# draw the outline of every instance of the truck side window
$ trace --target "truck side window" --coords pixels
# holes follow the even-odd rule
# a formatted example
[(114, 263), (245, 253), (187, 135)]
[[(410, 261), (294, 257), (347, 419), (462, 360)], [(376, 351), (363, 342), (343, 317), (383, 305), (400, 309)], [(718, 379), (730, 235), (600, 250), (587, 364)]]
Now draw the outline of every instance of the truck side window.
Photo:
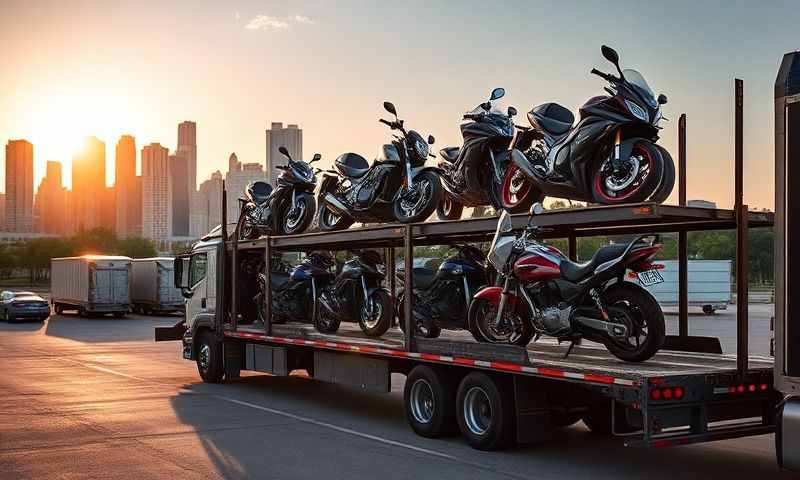
[(206, 276), (207, 258), (206, 253), (200, 253), (192, 256), (190, 263), (189, 282), (192, 288)]

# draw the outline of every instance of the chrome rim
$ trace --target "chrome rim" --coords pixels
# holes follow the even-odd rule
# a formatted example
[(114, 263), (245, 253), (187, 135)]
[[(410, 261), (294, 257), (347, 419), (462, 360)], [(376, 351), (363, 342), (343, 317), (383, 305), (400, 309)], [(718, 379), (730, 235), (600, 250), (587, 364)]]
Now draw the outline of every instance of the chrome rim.
[(323, 215), (325, 220), (325, 223), (329, 226), (334, 226), (340, 221), (341, 217), (335, 214), (330, 208), (326, 208)]
[(410, 398), (410, 405), (413, 418), (419, 423), (427, 424), (432, 421), (435, 409), (435, 404), (434, 397), (431, 385), (425, 379), (417, 379), (411, 387)]
[(362, 320), (366, 327), (371, 329), (376, 327), (382, 315), (382, 307), (381, 302), (374, 301), (370, 298), (362, 308), (361, 313)]
[(497, 309), (490, 304), (486, 303), (482, 306), (480, 319), (477, 323), (480, 331), (487, 340), (491, 343), (514, 343), (520, 338), (522, 334), (519, 322), (521, 320), (515, 315), (511, 314), (506, 310), (503, 315), (505, 321), (505, 325), (498, 325), (496, 321)]
[(198, 363), (201, 369), (205, 370), (208, 369), (210, 362), (211, 350), (209, 344), (203, 344), (199, 352), (198, 357)]
[(431, 182), (427, 179), (423, 178), (418, 181), (412, 189), (405, 192), (400, 199), (400, 207), (407, 217), (411, 217), (419, 212), (427, 203), (430, 198), (432, 190)]
[(287, 215), (286, 224), (287, 230), (292, 231), (296, 229), (300, 224), (305, 215), (306, 207), (305, 203), (306, 202), (302, 201), (298, 203), (297, 207), (290, 210)]
[(463, 404), (463, 411), (465, 423), (470, 432), (476, 435), (484, 436), (491, 426), (492, 414), (491, 404), (488, 394), (480, 386), (474, 386), (469, 389), (465, 396)]
[(628, 167), (626, 172), (622, 177), (618, 177), (615, 175), (609, 175), (605, 180), (605, 187), (611, 192), (618, 192), (623, 190), (630, 186), (637, 178), (640, 172), (640, 166), (643, 159), (641, 156), (631, 156), (628, 161)]

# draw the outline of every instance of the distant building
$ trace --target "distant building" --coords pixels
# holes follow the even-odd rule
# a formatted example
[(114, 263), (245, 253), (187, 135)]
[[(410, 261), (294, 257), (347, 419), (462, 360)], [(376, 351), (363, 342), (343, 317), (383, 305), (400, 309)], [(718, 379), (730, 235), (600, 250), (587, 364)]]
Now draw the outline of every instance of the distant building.
[(141, 152), (142, 170), (142, 236), (155, 241), (165, 241), (169, 239), (172, 222), (171, 215), (171, 199), (170, 176), (168, 158), (168, 149), (157, 143), (151, 143), (143, 148)]
[(33, 145), (25, 140), (10, 140), (7, 144), (5, 150), (5, 222), (6, 230), (10, 232), (32, 232), (33, 225)]
[(222, 211), (221, 204), (223, 181), (222, 175), (219, 171), (215, 171), (208, 180), (201, 183), (196, 199), (198, 208), (205, 212), (204, 218), (197, 221), (195, 236), (200, 237), (207, 233), (214, 228), (221, 224)]
[(171, 207), (172, 213), (171, 236), (176, 237), (185, 237), (189, 235), (190, 203), (190, 193), (186, 178), (188, 174), (188, 159), (185, 152), (179, 152), (168, 157), (170, 181), (171, 183)]
[(105, 195), (106, 180), (105, 161), (105, 143), (93, 136), (87, 138), (85, 144), (73, 158), (72, 167), (72, 186), (74, 230), (90, 230), (102, 225), (100, 207)]
[(47, 161), (46, 168), (46, 174), (42, 179), (36, 194), (35, 208), (38, 222), (36, 232), (58, 235), (65, 235), (67, 231), (67, 220), (68, 216), (67, 203), (67, 190), (63, 185), (62, 164), (56, 161)]
[(115, 222), (115, 230), (118, 237), (125, 238), (139, 235), (141, 226), (141, 198), (136, 198), (135, 190), (137, 181), (136, 170), (136, 148), (134, 136), (122, 135), (116, 145), (115, 156), (115, 203), (116, 207)]
[(0, 192), (0, 231), (6, 231), (6, 219), (5, 204), (5, 200), (6, 196), (4, 192)]
[(186, 181), (189, 193), (197, 190), (197, 153), (196, 130), (196, 122), (184, 121), (178, 125), (178, 139), (176, 153), (182, 155), (187, 159), (187, 170)]
[(116, 234), (116, 189), (112, 186), (103, 187), (101, 201), (99, 208), (100, 227), (110, 230)]
[(270, 129), (266, 129), (266, 173), (268, 176), (268, 182), (273, 185), (280, 171), (275, 168), (276, 165), (283, 165), (286, 161), (285, 157), (278, 151), (281, 146), (285, 147), (293, 158), (298, 159), (302, 159), (302, 130), (295, 124), (289, 124), (284, 128), (282, 122), (272, 122)]
[(234, 152), (229, 159), (229, 165), (238, 169), (234, 170), (229, 170), (225, 180), (227, 195), (227, 219), (229, 223), (233, 223), (237, 221), (239, 213), (239, 204), (238, 199), (243, 197), (245, 189), (250, 182), (266, 180), (266, 173), (260, 163), (250, 163), (240, 164)]
[(708, 200), (697, 199), (695, 200), (687, 200), (687, 206), (692, 207), (702, 208), (715, 209), (717, 208), (716, 203)]

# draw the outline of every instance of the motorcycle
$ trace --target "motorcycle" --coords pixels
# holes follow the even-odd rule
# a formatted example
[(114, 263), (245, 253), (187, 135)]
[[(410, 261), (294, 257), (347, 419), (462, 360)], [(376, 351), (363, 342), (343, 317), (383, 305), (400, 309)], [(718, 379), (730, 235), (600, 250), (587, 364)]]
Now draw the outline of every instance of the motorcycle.
[(534, 214), (542, 207), (535, 203), (528, 224), (520, 234), (514, 230), (511, 216), (506, 212), (502, 213), (487, 258), (501, 275), (502, 284), (485, 288), (476, 294), (469, 308), (468, 321), (487, 342), (525, 345), (535, 338), (545, 335), (572, 342), (568, 354), (577, 339), (583, 338), (603, 344), (615, 356), (625, 361), (640, 362), (651, 358), (663, 345), (665, 338), (664, 316), (659, 304), (647, 290), (638, 284), (624, 280), (627, 270), (634, 272), (642, 285), (649, 286), (663, 281), (653, 258), (663, 246), (641, 236), (626, 244), (612, 244), (600, 248), (589, 261), (581, 264), (570, 262), (558, 249), (535, 240), (548, 229), (530, 225)]
[(574, 116), (568, 109), (556, 103), (546, 103), (535, 107), (527, 115), (532, 128), (519, 127), (517, 150), (511, 152), (513, 163), (505, 172), (504, 195), (526, 178), (539, 194), (603, 204), (631, 203), (644, 201), (663, 202), (672, 191), (675, 179), (675, 165), (668, 151), (655, 143), (658, 139), (659, 123), (662, 119), (661, 106), (667, 103), (667, 98), (663, 93), (656, 97), (641, 74), (633, 69), (620, 69), (618, 53), (610, 47), (602, 46), (602, 55), (616, 67), (619, 76), (592, 69), (592, 73), (608, 81), (610, 86), (604, 88), (608, 95), (591, 97), (579, 110), (580, 121), (573, 126)]
[[(316, 301), (317, 293), (334, 279), (335, 274), (330, 271), (334, 264), (334, 260), (329, 254), (313, 252), (295, 267), (291, 269), (281, 265), (274, 265), (270, 274), (270, 282), (272, 301), (273, 323), (284, 323), (288, 321), (297, 321), (313, 323), (316, 313)], [(254, 300), (257, 305), (261, 305), (265, 294), (266, 276), (260, 272), (258, 279), (260, 292)], [(263, 322), (263, 308), (258, 308), (259, 320)]]
[(384, 334), (391, 325), (394, 310), (391, 296), (388, 290), (381, 286), (385, 273), (382, 256), (374, 251), (369, 250), (358, 253), (353, 259), (345, 262), (336, 278), (321, 290), (317, 301), (315, 321), (315, 328), (322, 333), (336, 333), (342, 321), (350, 321), (357, 317), (360, 328), (367, 336), (378, 337)]
[(491, 93), (488, 101), (479, 105), (474, 109), (464, 114), (460, 128), (464, 141), (462, 147), (447, 147), (439, 151), (441, 158), (437, 166), (444, 172), (440, 180), (445, 191), (437, 207), (437, 215), (440, 220), (451, 220), (460, 218), (464, 207), (470, 207), (490, 205), (496, 209), (505, 208), (513, 212), (526, 211), (531, 204), (542, 199), (534, 196), (538, 193), (521, 185), (515, 192), (513, 201), (503, 202), (502, 198), (505, 170), (510, 164), (510, 147), (514, 149), (515, 127), (512, 118), (517, 112), (514, 107), (509, 107), (505, 113), (497, 109), (493, 103), (505, 95), (504, 88), (495, 88)]
[(429, 146), (435, 142), (431, 135), (426, 142), (418, 132), (405, 129), (403, 120), (398, 119), (394, 104), (384, 101), (384, 109), (396, 117), (393, 121), (380, 119), (381, 123), (398, 132), (392, 143), (383, 146), (371, 167), (361, 155), (346, 152), (335, 160), (336, 173), (329, 172), (324, 176), (319, 193), (319, 226), (322, 231), (344, 230), (355, 222), (387, 222), (398, 221), (405, 223), (424, 221), (435, 209), (441, 194), (441, 188), (435, 167), (428, 167), (424, 165), (429, 154)]
[(239, 198), (243, 220), (240, 237), (244, 239), (254, 239), (264, 235), (273, 234), (284, 235), (301, 233), (308, 227), (314, 216), (316, 208), (313, 192), (316, 185), (316, 175), (310, 164), (321, 160), (321, 154), (315, 154), (311, 161), (307, 162), (293, 159), (285, 147), (280, 147), (278, 151), (288, 159), (288, 164), (275, 166), (282, 171), (277, 179), (277, 187), (273, 189), (271, 185), (264, 181), (251, 182), (245, 189), (245, 198)]
[[(466, 322), (468, 308), (474, 294), (489, 283), (485, 264), (486, 259), (482, 251), (469, 245), (457, 245), (452, 247), (457, 252), (443, 261), (437, 270), (424, 267), (413, 267), (413, 322), (416, 334), (428, 338), (437, 338), (443, 329), (468, 329)], [(397, 312), (400, 328), (404, 330), (405, 326), (404, 307), (404, 289), (397, 295)], [(397, 272), (400, 281), (405, 281), (405, 272)]]

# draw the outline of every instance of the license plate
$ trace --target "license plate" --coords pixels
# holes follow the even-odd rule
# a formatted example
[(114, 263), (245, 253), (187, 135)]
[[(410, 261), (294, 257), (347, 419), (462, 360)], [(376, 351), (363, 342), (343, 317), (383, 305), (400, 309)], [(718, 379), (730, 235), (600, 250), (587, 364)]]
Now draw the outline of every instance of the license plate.
[(665, 282), (659, 271), (655, 269), (651, 270), (643, 271), (637, 274), (640, 284), (644, 286), (650, 286)]

